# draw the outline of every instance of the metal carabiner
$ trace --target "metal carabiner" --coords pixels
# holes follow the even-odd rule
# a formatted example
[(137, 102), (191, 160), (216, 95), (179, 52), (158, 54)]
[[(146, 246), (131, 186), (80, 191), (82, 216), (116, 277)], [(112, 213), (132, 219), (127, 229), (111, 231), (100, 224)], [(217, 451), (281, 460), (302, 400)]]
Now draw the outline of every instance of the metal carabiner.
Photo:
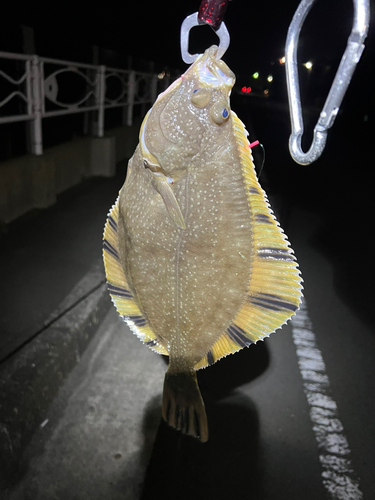
[[(205, 23), (201, 21), (198, 17), (198, 12), (197, 12), (186, 17), (181, 26), (180, 38), (181, 50), (181, 54), (182, 58), (185, 63), (190, 64), (194, 62), (197, 58), (199, 54), (195, 54), (193, 55), (188, 52), (189, 35), (190, 29), (196, 26), (204, 25)], [(215, 30), (215, 32), (219, 38), (219, 48), (216, 55), (216, 59), (220, 59), (224, 54), (229, 46), (230, 40), (229, 32), (226, 27), (224, 22), (222, 22), (218, 30)]]
[(292, 158), (301, 165), (308, 165), (319, 158), (325, 147), (327, 136), (327, 131), (333, 124), (346, 91), (356, 66), (359, 61), (364, 49), (364, 41), (367, 35), (369, 25), (370, 13), (369, 0), (353, 0), (354, 6), (354, 18), (352, 30), (347, 42), (347, 46), (341, 61), (322, 111), (314, 129), (314, 136), (309, 152), (303, 153), (301, 146), (302, 135), (304, 131), (302, 115), (297, 63), (297, 49), (300, 32), (303, 24), (315, 0), (302, 0), (295, 13), (288, 31), (285, 56), (287, 83), (292, 132), (289, 139), (289, 148)]

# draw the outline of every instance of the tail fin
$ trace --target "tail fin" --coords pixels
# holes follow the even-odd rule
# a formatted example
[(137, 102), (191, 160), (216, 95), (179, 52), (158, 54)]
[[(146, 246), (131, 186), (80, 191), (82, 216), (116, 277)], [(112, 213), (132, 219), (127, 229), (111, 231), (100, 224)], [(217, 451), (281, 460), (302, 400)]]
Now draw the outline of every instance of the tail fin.
[(206, 413), (204, 403), (198, 386), (196, 373), (195, 371), (178, 373), (172, 374), (167, 371), (165, 376), (164, 387), (162, 411), (162, 415), (165, 421), (171, 426), (185, 433), (198, 438), (203, 442), (208, 441), (208, 430)]

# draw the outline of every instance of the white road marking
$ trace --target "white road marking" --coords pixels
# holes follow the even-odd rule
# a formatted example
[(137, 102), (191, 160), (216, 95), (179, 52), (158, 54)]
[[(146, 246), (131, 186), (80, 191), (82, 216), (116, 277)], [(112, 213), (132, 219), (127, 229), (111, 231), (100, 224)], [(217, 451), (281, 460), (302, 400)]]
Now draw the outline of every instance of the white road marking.
[(323, 469), (322, 476), (324, 485), (333, 500), (361, 500), (363, 496), (359, 486), (359, 479), (353, 469), (350, 458), (350, 450), (348, 442), (344, 434), (343, 426), (338, 417), (337, 403), (332, 399), (329, 380), (321, 352), (317, 346), (315, 336), (304, 300), (300, 309), (292, 321), (292, 331), (305, 392), (310, 408), (310, 416), (318, 445), (320, 461)]

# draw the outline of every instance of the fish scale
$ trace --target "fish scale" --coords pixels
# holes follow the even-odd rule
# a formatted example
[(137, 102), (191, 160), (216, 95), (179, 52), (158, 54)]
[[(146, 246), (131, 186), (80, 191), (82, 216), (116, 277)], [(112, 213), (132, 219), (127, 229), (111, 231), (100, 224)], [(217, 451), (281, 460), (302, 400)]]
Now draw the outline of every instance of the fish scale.
[(169, 366), (165, 377), (162, 414), (169, 424), (204, 441), (208, 439), (207, 419), (195, 372), (269, 335), (286, 322), (298, 308), (301, 300), (302, 282), (294, 255), (269, 206), (267, 198), (257, 180), (245, 128), (229, 105), (229, 95), (234, 82), (234, 75), (222, 61), (216, 60), (217, 47), (213, 46), (200, 56), (184, 75), (160, 95), (141, 126), (139, 145), (129, 163), (126, 180), (105, 226), (103, 252), (109, 291), (117, 310), (143, 342), (154, 351), (169, 355)]

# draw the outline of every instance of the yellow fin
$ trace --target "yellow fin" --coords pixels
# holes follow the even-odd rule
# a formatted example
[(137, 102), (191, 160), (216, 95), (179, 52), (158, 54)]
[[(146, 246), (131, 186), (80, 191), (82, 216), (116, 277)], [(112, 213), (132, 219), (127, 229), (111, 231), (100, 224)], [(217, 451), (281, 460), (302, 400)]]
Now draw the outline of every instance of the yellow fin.
[(275, 218), (269, 205), (267, 197), (258, 182), (253, 164), (245, 127), (232, 110), (233, 122), (233, 131), (235, 135), (241, 160), (244, 182), (249, 204), (249, 208), (253, 231), (252, 244), (252, 251), (253, 255), (249, 279), (248, 291), (244, 303), (235, 316), (227, 329), (202, 360), (194, 366), (196, 370), (212, 364), (218, 360), (268, 336), (288, 321), (295, 313), (301, 303), (302, 291), (302, 281), (293, 252), (286, 237)]
[(112, 300), (119, 314), (127, 323), (131, 329), (149, 348), (158, 353), (168, 355), (166, 348), (159, 343), (156, 335), (147, 320), (142, 314), (129, 288), (123, 268), (120, 261), (119, 254), (118, 235), (117, 231), (119, 211), (119, 197), (108, 215), (105, 226), (103, 238), (103, 257), (107, 281), (108, 290)]

